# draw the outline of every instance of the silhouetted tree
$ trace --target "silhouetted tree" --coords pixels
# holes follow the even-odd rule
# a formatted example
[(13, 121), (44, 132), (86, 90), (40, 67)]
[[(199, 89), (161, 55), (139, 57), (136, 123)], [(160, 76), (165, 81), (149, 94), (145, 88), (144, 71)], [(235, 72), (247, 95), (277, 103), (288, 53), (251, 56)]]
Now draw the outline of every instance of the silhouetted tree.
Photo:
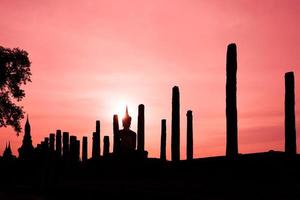
[(20, 120), (24, 118), (24, 114), (23, 107), (16, 105), (14, 101), (20, 102), (25, 96), (25, 92), (21, 89), (21, 85), (31, 81), (30, 76), (31, 76), (30, 65), (31, 64), (28, 57), (28, 53), (25, 51), (17, 48), (11, 49), (0, 46), (0, 127), (12, 126), (18, 135), (21, 131)]

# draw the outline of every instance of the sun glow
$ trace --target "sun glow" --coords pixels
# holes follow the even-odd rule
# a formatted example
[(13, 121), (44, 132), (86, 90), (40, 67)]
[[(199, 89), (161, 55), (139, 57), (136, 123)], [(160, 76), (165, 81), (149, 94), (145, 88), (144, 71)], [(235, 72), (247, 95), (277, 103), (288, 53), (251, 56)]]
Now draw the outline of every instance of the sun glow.
[(137, 121), (137, 117), (138, 105), (136, 105), (130, 101), (123, 100), (115, 103), (116, 104), (112, 106), (113, 114), (117, 114), (119, 119), (119, 121), (120, 123), (125, 115), (126, 107), (127, 105), (128, 109), (129, 114), (132, 118), (132, 123), (135, 123)]
[(125, 115), (126, 106), (128, 106), (128, 102), (127, 104), (126, 101), (122, 101), (118, 102), (115, 106), (115, 110), (114, 108), (113, 113), (118, 115), (119, 119), (122, 119)]

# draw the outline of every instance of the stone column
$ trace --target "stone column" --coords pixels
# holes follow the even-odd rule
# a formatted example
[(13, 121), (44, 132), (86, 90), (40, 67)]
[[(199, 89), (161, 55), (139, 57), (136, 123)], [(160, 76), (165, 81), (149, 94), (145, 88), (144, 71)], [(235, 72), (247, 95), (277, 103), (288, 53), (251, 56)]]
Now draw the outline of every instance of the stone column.
[(172, 113), (171, 140), (171, 155), (172, 161), (179, 161), (180, 159), (180, 102), (179, 89), (176, 85), (174, 88), (173, 86), (172, 97)]
[(144, 105), (142, 104), (141, 103), (138, 107), (138, 128), (137, 126), (138, 145), (137, 150), (141, 152), (144, 152), (145, 149), (144, 148), (145, 132), (144, 134), (145, 129), (144, 128), (145, 124), (144, 119)]
[(96, 132), (98, 139), (99, 137), (98, 141), (99, 139), (99, 143), (98, 147), (96, 151), (97, 151), (97, 156), (98, 154), (100, 158), (101, 147), (101, 143), (100, 140), (101, 136), (100, 131), (100, 122), (98, 119), (96, 122)]
[(70, 136), (70, 160), (72, 161), (76, 161), (76, 157), (77, 143), (77, 137), (75, 136)]
[(226, 156), (231, 159), (236, 159), (238, 155), (238, 136), (237, 115), (237, 99), (236, 95), (237, 85), (237, 80), (236, 76), (237, 72), (237, 55), (236, 44), (229, 44), (227, 49), (226, 70)]
[(63, 159), (66, 160), (68, 159), (69, 155), (69, 133), (67, 132), (63, 132)]
[(295, 116), (295, 101), (294, 80), (294, 73), (292, 72), (287, 72), (285, 75), (285, 152), (292, 155), (296, 155), (297, 153), (296, 137)]
[(82, 160), (83, 162), (87, 161), (88, 157), (88, 137), (84, 136), (83, 135), (82, 144)]
[(160, 155), (160, 159), (164, 161), (166, 160), (166, 121), (167, 120), (163, 119), (161, 121), (161, 140)]
[(44, 139), (44, 146), (47, 151), (49, 150), (49, 139), (50, 138), (46, 137)]
[(59, 159), (61, 156), (62, 143), (61, 138), (62, 137), (61, 134), (61, 130), (57, 130), (56, 133), (56, 152)]
[(78, 140), (76, 140), (76, 149), (75, 153), (76, 151), (75, 157), (75, 161), (80, 161), (80, 141)]
[(187, 160), (192, 160), (193, 158), (193, 117), (192, 112), (193, 111), (189, 110), (186, 115), (187, 117), (187, 151), (186, 149), (187, 153)]
[(54, 133), (50, 133), (49, 137), (50, 141), (50, 146), (49, 144), (50, 150), (50, 151), (52, 154), (55, 150), (55, 134)]
[(49, 157), (49, 138), (47, 137), (45, 137), (43, 142), (42, 143), (43, 153), (42, 157), (43, 155), (43, 157), (48, 159)]
[(97, 120), (96, 123), (96, 132), (93, 133), (93, 139), (92, 154), (92, 158), (95, 159), (99, 158), (100, 156), (100, 121)]
[(119, 128), (118, 115), (113, 115), (113, 152), (115, 155), (118, 151), (119, 147), (119, 135), (118, 137)]
[(103, 157), (105, 157), (109, 156), (109, 149), (110, 147), (109, 136), (104, 136), (104, 137), (103, 141), (104, 145), (103, 149), (104, 147), (103, 152)]

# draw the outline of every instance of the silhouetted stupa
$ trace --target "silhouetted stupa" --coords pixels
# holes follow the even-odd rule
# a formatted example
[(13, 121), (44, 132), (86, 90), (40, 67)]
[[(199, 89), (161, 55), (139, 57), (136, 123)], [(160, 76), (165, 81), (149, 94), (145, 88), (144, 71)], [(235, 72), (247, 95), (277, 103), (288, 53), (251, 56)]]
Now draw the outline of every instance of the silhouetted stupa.
[(12, 153), (11, 146), (10, 145), (10, 141), (8, 145), (6, 143), (5, 151), (4, 149), (3, 155), (3, 159), (8, 160), (15, 158), (15, 157)]
[(31, 133), (31, 128), (29, 123), (29, 119), (27, 115), (27, 118), (25, 126), (25, 131), (23, 140), (22, 145), (18, 150), (19, 154), (19, 158), (24, 160), (31, 159), (33, 158), (34, 150), (34, 148), (32, 144)]

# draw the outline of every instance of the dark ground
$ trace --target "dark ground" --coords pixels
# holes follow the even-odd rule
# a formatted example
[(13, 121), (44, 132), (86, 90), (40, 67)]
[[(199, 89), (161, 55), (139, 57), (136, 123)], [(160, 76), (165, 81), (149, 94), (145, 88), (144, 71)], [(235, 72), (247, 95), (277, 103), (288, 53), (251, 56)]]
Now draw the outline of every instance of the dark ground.
[(89, 161), (85, 164), (70, 165), (62, 162), (52, 162), (48, 161), (31, 163), (18, 161), (9, 162), (1, 160), (0, 165), (0, 200), (12, 199), (10, 200), (20, 199), (24, 200), (81, 199), (85, 200), (92, 199), (201, 199), (205, 200), (220, 199), (300, 199), (300, 156), (290, 157), (283, 153), (276, 152), (240, 155), (238, 160), (228, 160), (224, 157), (216, 157), (196, 159), (191, 161), (182, 161), (178, 163), (162, 162), (156, 158), (137, 162), (126, 162), (107, 160)]

